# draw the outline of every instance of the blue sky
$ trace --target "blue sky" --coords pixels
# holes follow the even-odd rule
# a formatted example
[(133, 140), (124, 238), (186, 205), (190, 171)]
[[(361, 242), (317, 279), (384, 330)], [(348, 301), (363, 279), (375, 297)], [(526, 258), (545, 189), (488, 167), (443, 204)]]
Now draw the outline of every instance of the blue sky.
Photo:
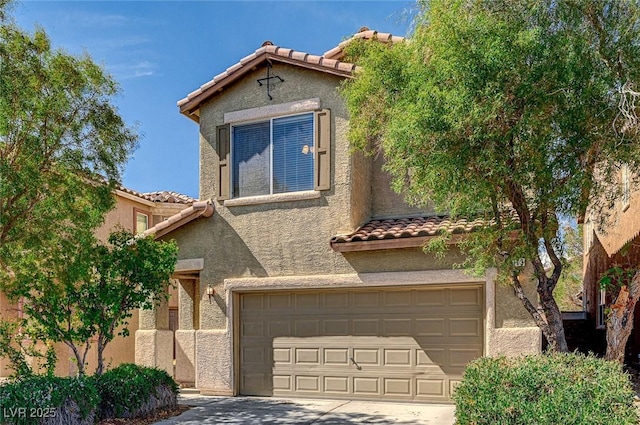
[(123, 185), (139, 191), (171, 190), (198, 197), (198, 125), (179, 113), (176, 102), (255, 50), (267, 39), (277, 45), (315, 54), (322, 54), (365, 26), (383, 32), (406, 36), (410, 24), (409, 13), (416, 4), (412, 1), (206, 1), (41, 1), (23, 0), (14, 6), (13, 15), (19, 26), (31, 32), (36, 25), (44, 28), (55, 46), (73, 54), (88, 53), (120, 82), (121, 93), (114, 101), (126, 122), (136, 126), (141, 138), (139, 147), (125, 169)]

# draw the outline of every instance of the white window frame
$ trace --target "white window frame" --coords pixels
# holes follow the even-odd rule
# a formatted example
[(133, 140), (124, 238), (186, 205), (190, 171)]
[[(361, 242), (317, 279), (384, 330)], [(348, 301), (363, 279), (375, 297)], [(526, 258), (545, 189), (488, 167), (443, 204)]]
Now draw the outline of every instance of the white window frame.
[[(135, 208), (134, 209), (134, 233), (138, 235), (143, 233), (151, 227), (151, 214), (145, 211)], [(138, 226), (138, 216), (142, 216), (146, 217), (146, 229), (142, 231), (139, 231)]]
[[(262, 196), (276, 196), (281, 194), (274, 194), (273, 189), (273, 174), (274, 170), (273, 163), (273, 123), (275, 119), (286, 118), (305, 115), (311, 115), (312, 119), (312, 128), (311, 128), (313, 147), (311, 151), (312, 158), (315, 158), (315, 152), (317, 143), (316, 136), (316, 130), (317, 124), (314, 112), (305, 111), (303, 112), (272, 117), (264, 119), (258, 119), (231, 124), (230, 131), (230, 147), (229, 151), (231, 171), (230, 176), (230, 200), (235, 200), (247, 198), (252, 198)], [(236, 126), (241, 126), (251, 124), (264, 123), (269, 121), (269, 138), (270, 136), (269, 147), (270, 160), (269, 169), (269, 185), (270, 189), (268, 194), (249, 196), (244, 196), (234, 197), (234, 176), (235, 172), (234, 147), (234, 134)], [(312, 186), (310, 189), (301, 191), (285, 192), (283, 194), (296, 193), (301, 193), (314, 190)], [(315, 176), (315, 161), (313, 161), (311, 172)]]

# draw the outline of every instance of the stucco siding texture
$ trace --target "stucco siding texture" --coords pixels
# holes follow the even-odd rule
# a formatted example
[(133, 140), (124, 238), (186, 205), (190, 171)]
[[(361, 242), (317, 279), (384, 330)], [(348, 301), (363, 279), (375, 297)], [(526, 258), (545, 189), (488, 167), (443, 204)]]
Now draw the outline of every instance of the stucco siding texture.
[(628, 207), (624, 206), (621, 201), (616, 202), (613, 207), (609, 211), (605, 212), (608, 216), (607, 228), (606, 231), (596, 231), (606, 252), (611, 256), (621, 250), (625, 244), (640, 235), (640, 222), (637, 218), (640, 211), (640, 192), (633, 190), (634, 186), (632, 186)]

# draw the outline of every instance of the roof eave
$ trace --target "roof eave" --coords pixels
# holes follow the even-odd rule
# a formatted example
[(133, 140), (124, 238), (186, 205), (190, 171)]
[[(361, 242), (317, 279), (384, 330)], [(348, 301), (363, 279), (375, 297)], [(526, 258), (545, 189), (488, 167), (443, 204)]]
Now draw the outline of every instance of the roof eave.
[(345, 78), (351, 78), (356, 69), (356, 66), (348, 63), (336, 61), (335, 66), (326, 66), (319, 63), (314, 63), (289, 57), (285, 57), (267, 52), (265, 52), (244, 64), (240, 67), (236, 68), (234, 72), (216, 81), (216, 78), (210, 82), (206, 88), (199, 93), (181, 100), (177, 103), (181, 113), (196, 122), (199, 122), (198, 111), (201, 105), (249, 72), (254, 71), (258, 66), (267, 61), (278, 62), (326, 73)]
[(198, 218), (207, 218), (212, 216), (214, 212), (214, 207), (211, 201), (200, 201), (193, 204), (193, 205), (168, 218), (168, 219), (145, 231), (142, 235), (146, 237), (152, 235), (157, 239), (182, 227), (188, 223)]
[[(379, 250), (398, 249), (423, 247), (432, 240), (440, 236), (422, 236), (418, 237), (395, 238), (363, 241), (341, 242), (330, 241), (331, 248), (336, 252), (347, 252), (366, 251)], [(456, 245), (467, 235), (463, 234), (453, 234), (447, 241), (447, 245)]]

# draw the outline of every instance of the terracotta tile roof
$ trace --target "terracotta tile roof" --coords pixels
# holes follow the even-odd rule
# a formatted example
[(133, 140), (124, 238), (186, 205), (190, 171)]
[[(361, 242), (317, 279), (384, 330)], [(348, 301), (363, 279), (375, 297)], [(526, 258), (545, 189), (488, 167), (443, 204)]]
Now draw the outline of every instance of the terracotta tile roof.
[(143, 233), (142, 236), (146, 236), (153, 235), (157, 238), (173, 231), (198, 218), (202, 217), (207, 218), (212, 216), (214, 212), (214, 207), (211, 201), (199, 201), (194, 203), (189, 207), (172, 216), (153, 227), (150, 228)]
[(194, 203), (197, 200), (186, 195), (171, 191), (158, 191), (154, 192), (149, 192), (142, 194), (153, 202), (172, 203), (186, 204), (189, 205)]
[(455, 235), (467, 233), (488, 223), (482, 219), (469, 220), (461, 219), (453, 221), (445, 216), (428, 216), (422, 217), (387, 219), (374, 219), (361, 226), (353, 233), (346, 235), (336, 235), (331, 239), (330, 244), (335, 251), (346, 251), (380, 249), (411, 247), (422, 246), (426, 240), (438, 235), (442, 232), (448, 232)]
[(286, 63), (346, 77), (351, 76), (357, 65), (341, 61), (344, 46), (354, 39), (377, 39), (384, 42), (399, 41), (404, 38), (385, 33), (380, 33), (364, 28), (350, 39), (340, 43), (337, 47), (320, 56), (274, 45), (269, 41), (265, 42), (261, 47), (243, 58), (237, 63), (222, 72), (196, 90), (188, 94), (186, 98), (181, 99), (177, 103), (181, 113), (196, 121), (199, 120), (197, 111), (200, 105), (228, 85), (232, 83), (263, 62), (268, 61)]
[(119, 186), (117, 189), (130, 195), (140, 198), (144, 200), (153, 202), (172, 203), (177, 203), (182, 204), (189, 205), (195, 202), (196, 200), (186, 195), (171, 191), (160, 191), (143, 193), (127, 188), (123, 186)]
[(396, 36), (390, 33), (383, 33), (363, 27), (359, 32), (355, 34), (350, 38), (342, 42), (337, 46), (323, 54), (323, 57), (330, 59), (335, 59), (339, 60), (343, 58), (344, 54), (344, 48), (350, 43), (355, 40), (361, 39), (366, 40), (374, 39), (384, 43), (397, 43), (405, 40), (405, 38), (400, 36)]

